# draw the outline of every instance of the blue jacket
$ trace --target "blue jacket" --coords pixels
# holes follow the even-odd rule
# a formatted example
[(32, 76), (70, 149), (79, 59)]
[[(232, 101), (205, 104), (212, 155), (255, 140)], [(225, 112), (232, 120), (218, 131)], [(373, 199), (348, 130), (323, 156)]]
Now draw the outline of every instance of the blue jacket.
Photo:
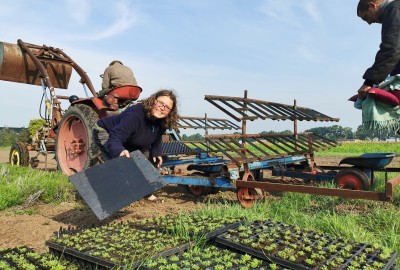
[(118, 157), (121, 152), (126, 149), (130, 152), (136, 150), (144, 151), (146, 149), (150, 149), (151, 158), (152, 157), (162, 156), (162, 136), (165, 132), (165, 129), (161, 125), (161, 120), (157, 120), (153, 121), (146, 118), (144, 109), (142, 104), (137, 104), (128, 108), (119, 115), (109, 116), (101, 119), (96, 123), (103, 128), (109, 133), (109, 139), (107, 142), (107, 147), (110, 153), (113, 158)]

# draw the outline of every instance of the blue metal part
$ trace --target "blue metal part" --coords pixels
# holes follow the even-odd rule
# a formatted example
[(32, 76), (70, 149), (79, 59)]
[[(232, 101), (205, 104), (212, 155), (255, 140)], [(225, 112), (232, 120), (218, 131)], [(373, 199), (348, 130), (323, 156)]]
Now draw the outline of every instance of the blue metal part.
[(329, 181), (333, 180), (336, 174), (328, 173), (323, 174), (321, 173), (313, 174), (305, 172), (298, 170), (289, 170), (285, 169), (281, 170), (280, 168), (277, 168), (272, 170), (272, 175), (275, 176), (284, 176), (288, 177), (299, 178), (311, 181)]
[(190, 164), (187, 168), (188, 171), (194, 170), (203, 172), (203, 173), (207, 174), (216, 173), (220, 173), (222, 169), (222, 165), (224, 164)]
[(187, 159), (171, 160), (167, 161), (162, 164), (162, 167), (169, 167), (182, 165), (187, 164), (203, 164), (216, 165), (225, 164), (230, 162), (230, 160), (226, 160), (221, 157), (209, 157), (207, 158), (197, 158)]
[(219, 187), (222, 188), (234, 189), (236, 188), (234, 184), (232, 183), (227, 179), (220, 177), (216, 177), (213, 181), (213, 185), (209, 177), (191, 176), (173, 176), (167, 175), (163, 178), (170, 184), (190, 185), (199, 186)]
[[(170, 184), (190, 185), (199, 186), (204, 186), (226, 188), (236, 189), (235, 185), (230, 181), (239, 179), (239, 171), (245, 171), (243, 167), (239, 168), (235, 167), (229, 169), (230, 179), (219, 176), (212, 179), (210, 177), (194, 176), (175, 176), (167, 175), (163, 178)], [(300, 156), (296, 156), (292, 157), (288, 157), (278, 158), (258, 162), (254, 162), (249, 164), (249, 169), (251, 170), (268, 169), (275, 166), (282, 165), (286, 165), (301, 162), (307, 161), (306, 157)], [(172, 166), (184, 164), (193, 164), (198, 163), (207, 166), (221, 166), (229, 162), (229, 160), (224, 160), (221, 158), (211, 158), (201, 159), (195, 158), (197, 159), (179, 160), (175, 160), (166, 162), (163, 166)], [(219, 162), (219, 164), (212, 164), (211, 162)], [(210, 162), (209, 164), (206, 164), (206, 162)]]
[(395, 153), (367, 153), (359, 156), (353, 157), (347, 157), (341, 160), (339, 164), (347, 164), (359, 167), (375, 169), (379, 168), (383, 168), (389, 164), (396, 155)]
[[(303, 156), (292, 156), (288, 157), (277, 158), (266, 160), (253, 162), (249, 163), (249, 167), (250, 171), (260, 169), (270, 169), (279, 166), (283, 166), (296, 163), (307, 162), (307, 158)], [(240, 171), (244, 171), (244, 167), (242, 165), (240, 168), (234, 167), (236, 168), (230, 168), (229, 170), (230, 178), (236, 180), (240, 178), (239, 173)]]

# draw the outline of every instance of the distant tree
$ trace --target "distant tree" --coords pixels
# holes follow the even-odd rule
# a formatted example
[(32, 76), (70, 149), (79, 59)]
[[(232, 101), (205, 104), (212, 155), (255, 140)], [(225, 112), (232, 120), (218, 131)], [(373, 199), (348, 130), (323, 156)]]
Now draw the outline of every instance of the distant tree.
[(292, 134), (294, 133), (290, 130), (278, 131), (274, 131), (270, 130), (272, 131), (263, 131), (258, 134), (264, 135), (262, 134)]
[(6, 128), (0, 130), (0, 146), (4, 147), (8, 147), (12, 145), (12, 144), (16, 142), (17, 136), (18, 134), (14, 130)]
[(25, 143), (29, 143), (31, 140), (30, 134), (28, 129), (26, 128), (22, 128), (17, 137), (17, 141), (23, 142)]
[(373, 135), (370, 131), (365, 131), (367, 130), (363, 129), (362, 125), (359, 125), (355, 133), (355, 138), (361, 140), (372, 140), (374, 136)]
[(370, 140), (377, 139), (383, 141), (387, 139), (391, 138), (399, 135), (392, 132), (390, 132), (386, 130), (372, 130), (374, 131), (369, 130), (365, 130), (361, 124), (360, 126), (358, 126), (356, 131), (355, 133), (355, 137), (356, 139), (365, 140)]
[(317, 135), (333, 140), (340, 140), (353, 139), (354, 135), (351, 128), (348, 127), (344, 128), (342, 126), (336, 125), (332, 125), (334, 126), (326, 127), (322, 127), (312, 128), (305, 131), (306, 132), (312, 132)]
[(188, 136), (185, 134), (182, 135), (182, 140), (204, 140), (204, 136), (200, 135), (202, 134), (197, 133), (189, 136)]

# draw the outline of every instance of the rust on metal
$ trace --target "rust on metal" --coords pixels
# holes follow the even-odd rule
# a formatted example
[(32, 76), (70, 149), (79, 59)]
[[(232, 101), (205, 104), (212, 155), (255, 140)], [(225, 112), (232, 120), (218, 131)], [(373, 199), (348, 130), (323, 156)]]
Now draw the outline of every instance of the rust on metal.
[(311, 154), (315, 151), (328, 149), (336, 146), (338, 143), (312, 133), (299, 133), (296, 140), (294, 134), (238, 134), (216, 135), (210, 135), (206, 136), (206, 140), (214, 151), (221, 152), (234, 162), (238, 167), (246, 163), (291, 155), (300, 155)]
[(297, 106), (296, 104), (293, 106), (277, 103), (253, 99), (234, 97), (222, 96), (206, 95), (204, 100), (206, 100), (230, 116), (237, 121), (263, 119), (302, 121), (331, 121), (338, 122), (340, 118), (333, 118), (311, 109)]
[(400, 183), (400, 175), (397, 175), (397, 176), (386, 182), (386, 188), (385, 186), (386, 192), (386, 198), (388, 201), (392, 201), (393, 200), (393, 196), (395, 187), (399, 185)]
[[(72, 68), (69, 62), (64, 59), (59, 58), (49, 50), (47, 50), (43, 47), (27, 44), (23, 44), (27, 47), (23, 48), (20, 44), (13, 44), (4, 42), (0, 42), (0, 80), (37, 85), (41, 86), (41, 79), (45, 79), (50, 80), (55, 88), (67, 89), (72, 72)], [(46, 74), (39, 68), (37, 66), (34, 59), (28, 53), (27, 48), (38, 61), (42, 64)]]
[(388, 201), (388, 197), (386, 193), (368, 191), (356, 190), (343, 189), (333, 188), (327, 188), (301, 185), (285, 184), (274, 183), (253, 181), (244, 181), (238, 180), (235, 182), (237, 188), (258, 188), (262, 189), (266, 191), (280, 191), (310, 194), (332, 196), (355, 199), (362, 199), (380, 201)]

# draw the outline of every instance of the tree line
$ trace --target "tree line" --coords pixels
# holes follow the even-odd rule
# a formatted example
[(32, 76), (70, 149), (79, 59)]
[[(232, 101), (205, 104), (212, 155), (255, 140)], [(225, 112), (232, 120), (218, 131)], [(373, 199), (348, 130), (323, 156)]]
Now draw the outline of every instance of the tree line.
[[(375, 131), (373, 132), (364, 130), (360, 124), (354, 132), (351, 127), (343, 127), (339, 125), (335, 125), (327, 127), (318, 127), (305, 130), (304, 132), (311, 132), (315, 134), (335, 141), (348, 140), (356, 140), (354, 139), (363, 140), (377, 140), (384, 141), (395, 137), (399, 137), (399, 134), (395, 134), (383, 131)], [(183, 140), (201, 140), (205, 137), (199, 133), (191, 135), (187, 135), (183, 134), (182, 137)], [(263, 131), (258, 134), (291, 134), (294, 132), (290, 130), (285, 130), (283, 131)], [(237, 131), (235, 134), (239, 134)]]
[[(361, 124), (354, 133), (351, 127), (343, 127), (339, 125), (334, 125), (329, 127), (318, 127), (305, 130), (305, 132), (313, 132), (313, 133), (335, 141), (346, 140), (352, 140), (356, 139), (363, 140), (373, 140), (375, 139), (383, 141), (395, 137), (399, 137), (399, 134), (390, 134), (387, 132), (380, 131), (372, 132), (363, 130)], [(32, 120), (28, 128), (0, 128), (0, 147), (8, 147), (18, 141), (29, 143), (37, 128), (43, 124), (38, 120)], [(182, 140), (203, 140), (205, 136), (198, 133), (190, 135), (182, 134)], [(292, 134), (293, 132), (289, 130), (279, 131), (263, 131), (258, 134)], [(238, 134), (240, 133), (236, 132), (234, 133)]]

